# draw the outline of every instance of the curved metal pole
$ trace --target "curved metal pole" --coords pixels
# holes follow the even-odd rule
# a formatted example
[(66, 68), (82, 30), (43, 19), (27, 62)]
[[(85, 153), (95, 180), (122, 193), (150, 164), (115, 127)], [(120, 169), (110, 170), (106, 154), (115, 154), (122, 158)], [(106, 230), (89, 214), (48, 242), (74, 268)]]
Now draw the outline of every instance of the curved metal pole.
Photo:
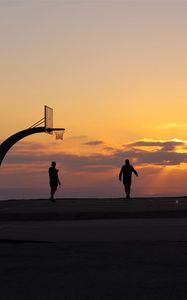
[(20, 140), (27, 136), (32, 134), (46, 132), (46, 128), (44, 127), (34, 127), (36, 128), (31, 128), (24, 130), (20, 131), (6, 139), (0, 146), (0, 166), (6, 154), (13, 145)]

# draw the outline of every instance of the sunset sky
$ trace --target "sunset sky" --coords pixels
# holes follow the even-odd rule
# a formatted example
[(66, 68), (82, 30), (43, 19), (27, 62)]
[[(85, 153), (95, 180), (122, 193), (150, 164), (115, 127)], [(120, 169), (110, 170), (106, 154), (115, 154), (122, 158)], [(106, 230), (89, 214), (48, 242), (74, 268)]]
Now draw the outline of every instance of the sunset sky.
[(54, 108), (54, 126), (66, 128), (63, 142), (56, 140), (54, 136), (40, 133), (26, 138), (19, 142), (9, 151), (0, 168), (0, 199), (9, 198), (47, 198), (49, 193), (48, 178), (48, 169), (52, 160), (56, 160), (63, 188), (57, 192), (57, 197), (123, 197), (123, 188), (118, 179), (119, 170), (127, 157), (140, 175), (133, 178), (133, 196), (152, 195), (187, 195), (187, 14), (187, 1), (173, 0), (33, 0), (0, 0), (0, 33), (1, 39), (0, 50), (1, 110), (0, 125), (1, 129), (0, 142), (18, 131), (25, 129), (43, 117), (43, 108), (45, 104)]

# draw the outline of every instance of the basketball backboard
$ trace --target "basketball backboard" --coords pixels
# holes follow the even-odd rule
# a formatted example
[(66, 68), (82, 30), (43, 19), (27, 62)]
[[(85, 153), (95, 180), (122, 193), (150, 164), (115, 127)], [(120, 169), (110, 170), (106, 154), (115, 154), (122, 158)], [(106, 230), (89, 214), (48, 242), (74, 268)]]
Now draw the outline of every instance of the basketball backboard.
[[(51, 129), (53, 129), (53, 109), (46, 105), (44, 107), (44, 125), (46, 130)], [(53, 131), (49, 132), (52, 133), (52, 132)]]
[(40, 128), (43, 128), (44, 132), (51, 134), (55, 133), (56, 137), (56, 139), (63, 139), (63, 135), (65, 130), (65, 128), (54, 128), (53, 125), (53, 109), (50, 107), (46, 105), (44, 107), (44, 117), (37, 122), (33, 124), (29, 129), (38, 127), (43, 124), (45, 126)]

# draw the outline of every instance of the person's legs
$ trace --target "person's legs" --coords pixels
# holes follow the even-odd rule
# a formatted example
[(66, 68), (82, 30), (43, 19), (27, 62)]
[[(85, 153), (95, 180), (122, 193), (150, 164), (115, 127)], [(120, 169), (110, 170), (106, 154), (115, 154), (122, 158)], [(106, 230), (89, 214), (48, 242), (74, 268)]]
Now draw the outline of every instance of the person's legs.
[(54, 201), (54, 195), (57, 189), (57, 186), (55, 185), (51, 185), (51, 195), (50, 200), (53, 201)]
[(126, 198), (129, 199), (130, 197), (130, 192), (128, 184), (125, 184), (125, 188)]
[(131, 181), (129, 181), (131, 180), (127, 181), (124, 183), (126, 196), (126, 199), (130, 199), (131, 185)]

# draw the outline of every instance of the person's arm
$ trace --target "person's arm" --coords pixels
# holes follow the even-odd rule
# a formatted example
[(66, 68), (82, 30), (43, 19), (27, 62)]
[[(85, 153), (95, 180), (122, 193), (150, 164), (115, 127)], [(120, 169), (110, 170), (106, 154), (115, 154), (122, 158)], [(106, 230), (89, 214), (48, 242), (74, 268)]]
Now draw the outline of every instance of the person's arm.
[(121, 182), (121, 179), (123, 171), (123, 167), (122, 167), (119, 174), (119, 179)]
[(52, 173), (50, 167), (48, 171), (49, 177), (50, 181), (52, 177)]
[(138, 176), (138, 174), (136, 170), (132, 167), (132, 170), (135, 175)]
[(58, 174), (59, 170), (57, 168), (56, 170), (57, 182), (60, 187), (61, 185), (61, 183), (59, 179)]

